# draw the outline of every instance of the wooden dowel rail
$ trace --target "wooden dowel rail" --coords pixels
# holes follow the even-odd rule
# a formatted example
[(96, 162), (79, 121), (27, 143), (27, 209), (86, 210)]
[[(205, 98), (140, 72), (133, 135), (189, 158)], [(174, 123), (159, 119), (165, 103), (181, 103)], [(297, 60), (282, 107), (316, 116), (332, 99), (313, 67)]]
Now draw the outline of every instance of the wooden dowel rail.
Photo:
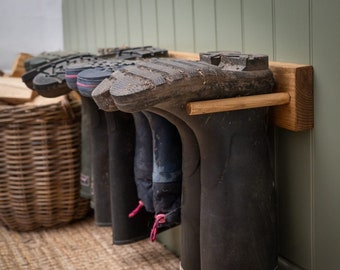
[(203, 101), (189, 102), (186, 108), (189, 115), (195, 115), (222, 112), (238, 110), (256, 108), (270, 106), (274, 106), (286, 104), (290, 103), (290, 95), (286, 92), (278, 92), (280, 93), (263, 94), (259, 95), (239, 97), (220, 99)]

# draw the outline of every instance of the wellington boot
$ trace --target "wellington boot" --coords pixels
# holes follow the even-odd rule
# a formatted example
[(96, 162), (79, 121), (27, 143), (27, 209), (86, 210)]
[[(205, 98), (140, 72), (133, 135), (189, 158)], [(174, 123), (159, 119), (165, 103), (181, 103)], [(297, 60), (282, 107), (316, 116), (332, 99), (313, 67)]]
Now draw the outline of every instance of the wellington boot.
[(181, 269), (200, 269), (200, 195), (201, 191), (200, 178), (200, 157), (198, 143), (196, 138), (193, 132), (186, 123), (172, 114), (156, 108), (152, 108), (150, 111), (163, 117), (176, 126), (181, 138), (182, 150), (182, 189), (181, 212), (181, 260)]
[(156, 114), (149, 112), (144, 112), (144, 114), (148, 120), (152, 132), (153, 150), (153, 171), (152, 180), (153, 202), (155, 213), (155, 220), (154, 227), (151, 233), (151, 241), (155, 240), (156, 235), (158, 228), (167, 229), (180, 224), (181, 191), (182, 189), (182, 150), (180, 137), (176, 127), (164, 118)]
[[(207, 63), (170, 59), (156, 59), (148, 63), (136, 62), (135, 66), (127, 67), (111, 75), (112, 81), (110, 92), (117, 107), (122, 111), (133, 112), (154, 109), (165, 111), (184, 121), (193, 132), (199, 145), (201, 170), (200, 241), (201, 270), (234, 269), (274, 270), (277, 265), (274, 177), (270, 165), (267, 129), (267, 108), (263, 108), (195, 116), (189, 116), (185, 110), (187, 102), (194, 100), (203, 100), (270, 93), (274, 84), (273, 76), (268, 68), (268, 57), (260, 55), (240, 55), (221, 53), (221, 60), (218, 67)], [(152, 66), (147, 73), (145, 68), (148, 65)], [(189, 263), (187, 268), (182, 265), (184, 270), (191, 269)]]
[(115, 112), (106, 112), (109, 133), (110, 181), (111, 203), (113, 243), (118, 245), (131, 243), (148, 237), (153, 223), (153, 213), (149, 213), (143, 208), (132, 219), (128, 216), (138, 203), (139, 199), (137, 194), (137, 190), (134, 178), (134, 163), (135, 141), (135, 129), (133, 115), (117, 111)]
[(98, 109), (92, 98), (82, 96), (82, 101), (85, 106), (84, 109), (86, 109), (90, 119), (90, 127), (89, 131), (91, 155), (90, 157), (91, 167), (91, 180), (92, 178), (94, 196), (93, 200), (95, 220), (96, 225), (101, 226), (111, 226), (111, 205), (110, 201), (109, 162), (108, 137), (105, 113)]
[(148, 120), (142, 112), (132, 114), (134, 119), (135, 129), (136, 134), (135, 139), (134, 169), (134, 176), (136, 184), (139, 201), (139, 203), (136, 209), (129, 214), (131, 218), (136, 215), (141, 207), (144, 207), (147, 212), (154, 213), (152, 181), (153, 163), (153, 157), (152, 134), (151, 129)]

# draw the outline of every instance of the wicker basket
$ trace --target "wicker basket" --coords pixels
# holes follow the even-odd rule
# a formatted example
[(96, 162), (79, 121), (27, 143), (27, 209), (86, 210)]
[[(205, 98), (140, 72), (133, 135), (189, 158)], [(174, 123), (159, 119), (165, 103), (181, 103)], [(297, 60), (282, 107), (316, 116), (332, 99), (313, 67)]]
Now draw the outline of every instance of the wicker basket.
[(0, 222), (11, 229), (19, 231), (26, 231), (63, 225), (77, 219), (83, 218), (89, 212), (89, 201), (80, 197), (80, 185), (79, 181), (80, 169), (80, 128), (81, 106), (79, 101), (70, 94), (57, 100), (40, 103), (12, 106), (0, 105)]

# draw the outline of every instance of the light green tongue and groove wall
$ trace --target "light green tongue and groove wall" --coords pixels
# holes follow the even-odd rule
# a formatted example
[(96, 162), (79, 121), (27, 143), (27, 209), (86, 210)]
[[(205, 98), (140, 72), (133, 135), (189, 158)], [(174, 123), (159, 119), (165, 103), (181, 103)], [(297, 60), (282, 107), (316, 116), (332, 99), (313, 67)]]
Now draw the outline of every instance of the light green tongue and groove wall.
[[(280, 256), (302, 269), (311, 270), (340, 270), (340, 119), (340, 88), (338, 84), (340, 56), (340, 22), (339, 18), (340, 2), (332, 0), (95, 0), (63, 0), (64, 50), (96, 52), (98, 48), (106, 47), (151, 45), (178, 51), (199, 52), (218, 50), (236, 50), (248, 53), (261, 53), (269, 55), (271, 61), (291, 62), (314, 65), (315, 128), (310, 131), (295, 133), (278, 128), (274, 129), (275, 147), (275, 171), (278, 191), (279, 243)], [(161, 237), (162, 241), (179, 253), (179, 227)]]

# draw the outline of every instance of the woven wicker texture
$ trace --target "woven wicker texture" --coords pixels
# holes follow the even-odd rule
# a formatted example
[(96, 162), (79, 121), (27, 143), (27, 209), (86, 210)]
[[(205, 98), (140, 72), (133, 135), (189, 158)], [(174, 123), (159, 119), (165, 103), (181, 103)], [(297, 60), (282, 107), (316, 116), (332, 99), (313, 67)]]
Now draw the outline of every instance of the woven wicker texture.
[(146, 270), (150, 269), (161, 270), (170, 270), (179, 269), (179, 259), (172, 253), (157, 242), (151, 243), (148, 239), (131, 244), (118, 246), (112, 244), (112, 231), (110, 227), (96, 227), (92, 217), (58, 228), (28, 232), (16, 232), (0, 226), (0, 269), (20, 269), (29, 270), (34, 269), (83, 270), (116, 270)]
[(80, 170), (80, 119), (81, 107), (78, 100), (70, 95), (56, 100), (37, 99), (35, 103), (16, 106), (0, 106), (0, 223), (14, 230), (25, 231), (61, 225), (83, 217), (89, 212), (89, 201), (81, 198), (79, 194), (80, 188), (79, 178)]

